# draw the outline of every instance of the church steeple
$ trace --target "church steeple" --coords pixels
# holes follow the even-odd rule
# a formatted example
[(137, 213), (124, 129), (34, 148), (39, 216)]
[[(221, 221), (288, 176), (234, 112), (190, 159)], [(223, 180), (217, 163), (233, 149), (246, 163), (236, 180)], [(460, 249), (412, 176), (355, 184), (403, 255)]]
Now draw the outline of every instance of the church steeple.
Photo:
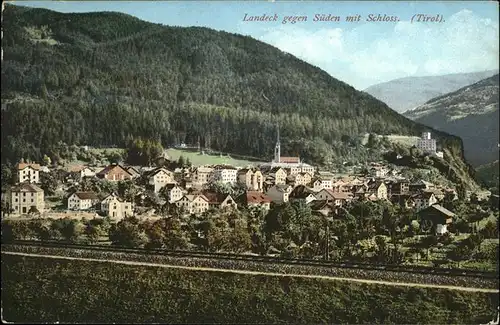
[(279, 163), (280, 163), (280, 138), (279, 129), (279, 125), (277, 125), (277, 141), (275, 146), (274, 155), (274, 162)]

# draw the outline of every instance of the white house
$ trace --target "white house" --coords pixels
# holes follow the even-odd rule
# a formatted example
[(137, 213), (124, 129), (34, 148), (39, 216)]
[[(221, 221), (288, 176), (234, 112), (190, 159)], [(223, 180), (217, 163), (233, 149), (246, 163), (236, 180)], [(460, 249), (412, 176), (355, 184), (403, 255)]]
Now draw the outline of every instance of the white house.
[(19, 163), (17, 166), (18, 175), (17, 176), (18, 183), (39, 183), (39, 176), (40, 166), (39, 164), (27, 163)]
[(125, 217), (134, 215), (133, 214), (132, 202), (127, 202), (121, 199), (115, 194), (111, 194), (103, 200), (101, 202), (101, 211), (105, 213), (106, 215), (117, 219), (121, 219)]
[(182, 198), (184, 194), (184, 190), (176, 184), (172, 183), (171, 183), (164, 186), (163, 190), (170, 204), (176, 202)]
[(184, 195), (181, 199), (175, 202), (175, 203), (179, 208), (183, 208), (187, 213), (192, 214), (200, 214), (206, 211), (210, 208), (209, 201), (204, 195)]
[(313, 190), (317, 192), (318, 192), (324, 189), (333, 189), (333, 183), (332, 178), (331, 178), (327, 176), (321, 176), (314, 179), (312, 184), (313, 186)]
[(91, 192), (74, 192), (68, 199), (68, 210), (86, 210), (90, 209), (94, 207), (99, 203), (99, 199), (95, 193)]
[(431, 206), (438, 202), (437, 198), (435, 197), (434, 193), (426, 191), (424, 192), (423, 192), (419, 195), (415, 197), (415, 211), (419, 211), (426, 208)]
[(235, 167), (223, 165), (218, 165), (220, 166), (215, 166), (212, 173), (211, 182), (214, 182), (226, 184), (235, 184), (237, 183), (238, 175), (238, 171)]
[(164, 168), (160, 168), (156, 170), (149, 176), (148, 184), (155, 186), (154, 187), (154, 192), (157, 193), (165, 186), (168, 184), (176, 184), (176, 182), (174, 178), (174, 174), (170, 171)]

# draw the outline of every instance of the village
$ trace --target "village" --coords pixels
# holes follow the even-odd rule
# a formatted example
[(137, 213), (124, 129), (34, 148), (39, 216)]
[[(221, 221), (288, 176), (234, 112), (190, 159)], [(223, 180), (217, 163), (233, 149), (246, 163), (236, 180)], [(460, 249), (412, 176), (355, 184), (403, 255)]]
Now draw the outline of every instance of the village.
[[(258, 208), (268, 212), (272, 206), (300, 200), (309, 205), (312, 211), (326, 217), (337, 212), (348, 203), (361, 200), (388, 202), (432, 219), (437, 234), (447, 233), (447, 225), (453, 221), (454, 213), (442, 206), (441, 202), (458, 200), (456, 189), (422, 180), (412, 182), (401, 175), (400, 169), (383, 162), (369, 163), (363, 171), (352, 175), (337, 175), (332, 172), (322, 171), (304, 162), (298, 157), (283, 157), (278, 133), (273, 162), (253, 166), (208, 165), (192, 167), (182, 167), (171, 170), (165, 167), (126, 166), (117, 163), (101, 167), (78, 165), (63, 169), (65, 184), (61, 186), (66, 198), (63, 209), (55, 209), (47, 204), (46, 194), (39, 185), (41, 173), (51, 172), (49, 167), (34, 163), (18, 163), (17, 168), (17, 184), (11, 188), (8, 194), (8, 207), (5, 215), (11, 218), (33, 215), (46, 218), (77, 217), (91, 218), (105, 216), (118, 220), (131, 216), (150, 218), (160, 217), (153, 207), (139, 204), (149, 197), (175, 207), (185, 215), (200, 215), (211, 209), (235, 209)], [(79, 183), (90, 179), (97, 179), (111, 183), (130, 182), (142, 190), (136, 193), (140, 198), (127, 200), (114, 192), (103, 197), (101, 193), (90, 191), (70, 191)], [(419, 148), (436, 154), (436, 140), (432, 139), (430, 133), (424, 133), (418, 144)], [(217, 187), (238, 188), (237, 194), (217, 190)]]

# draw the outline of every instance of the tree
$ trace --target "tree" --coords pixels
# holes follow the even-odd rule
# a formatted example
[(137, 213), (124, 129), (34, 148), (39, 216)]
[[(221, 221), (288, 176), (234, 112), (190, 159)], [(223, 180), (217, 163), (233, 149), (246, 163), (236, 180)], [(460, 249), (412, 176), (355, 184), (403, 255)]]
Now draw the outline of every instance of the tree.
[(248, 251), (252, 245), (252, 241), (249, 233), (247, 227), (247, 221), (243, 218), (239, 218), (234, 221), (234, 226), (231, 231), (228, 240), (229, 247), (236, 253)]
[(54, 195), (55, 194), (58, 187), (59, 187), (60, 183), (57, 176), (55, 171), (51, 171), (48, 173), (40, 173), (40, 187), (44, 190), (44, 194), (48, 196)]
[(180, 218), (175, 216), (169, 217), (171, 218), (162, 219), (162, 223), (164, 231), (165, 236), (164, 237), (164, 246), (168, 249), (175, 250), (182, 249), (186, 249), (189, 245), (189, 239), (188, 234), (182, 227), (182, 223)]
[(186, 165), (185, 159), (183, 155), (181, 155), (178, 160), (177, 163), (177, 165), (181, 168), (185, 167)]
[(148, 239), (146, 234), (144, 230), (140, 225), (139, 220), (135, 217), (127, 217), (119, 221), (116, 225), (112, 225), (109, 231), (109, 237), (113, 245), (123, 246), (128, 247), (140, 247), (147, 243)]
[(458, 267), (460, 267), (460, 262), (469, 259), (471, 255), (471, 251), (469, 247), (466, 245), (458, 245), (454, 247), (447, 253), (447, 258), (451, 259), (451, 260), (456, 262)]
[(139, 138), (129, 142), (127, 146), (126, 160), (128, 164), (135, 165), (145, 165), (150, 166), (162, 156), (164, 149), (161, 145), (159, 141), (150, 139), (145, 139)]
[(76, 242), (80, 239), (84, 232), (85, 228), (83, 224), (79, 221), (67, 218), (63, 218), (65, 219), (61, 219), (53, 221), (52, 228), (58, 231), (64, 240), (71, 242)]
[(481, 235), (485, 238), (497, 238), (499, 237), (498, 228), (498, 218), (496, 222), (491, 221), (491, 220), (487, 222), (485, 226), (481, 229), (480, 234)]
[(93, 244), (98, 242), (100, 238), (106, 234), (107, 229), (105, 229), (104, 222), (103, 222), (98, 219), (94, 219), (89, 221), (85, 224), (84, 232), (83, 232), (86, 236), (89, 243)]
[(29, 227), (28, 221), (20, 220), (3, 220), (1, 228), (2, 236), (2, 240), (6, 242), (13, 240), (23, 240), (29, 238), (33, 235), (32, 231)]
[(433, 235), (430, 235), (423, 238), (422, 238), (421, 242), (420, 242), (423, 248), (426, 249), (426, 260), (430, 259), (429, 258), (429, 253), (430, 249), (438, 243), (438, 239), (437, 236)]
[(51, 164), (51, 160), (49, 156), (45, 155), (44, 154), (43, 161), (44, 165), (46, 166), (50, 166)]
[(143, 227), (148, 238), (148, 242), (145, 247), (152, 248), (162, 248), (164, 244), (165, 240), (165, 233), (161, 223), (160, 220), (153, 223), (147, 222), (143, 223)]

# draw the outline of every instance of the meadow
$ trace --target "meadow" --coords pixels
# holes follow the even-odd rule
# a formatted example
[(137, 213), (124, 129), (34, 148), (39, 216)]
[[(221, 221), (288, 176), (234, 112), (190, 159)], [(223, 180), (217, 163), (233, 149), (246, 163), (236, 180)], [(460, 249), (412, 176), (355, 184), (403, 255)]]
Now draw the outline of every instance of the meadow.
[(28, 322), (149, 323), (267, 323), (281, 324), (290, 323), (310, 324), (317, 323), (356, 324), (473, 324), (484, 323), (494, 318), (499, 293), (471, 292), (445, 289), (390, 286), (287, 276), (253, 275), (116, 264), (103, 262), (77, 261), (7, 255), (2, 255), (2, 286), (3, 320), (15, 322)]

